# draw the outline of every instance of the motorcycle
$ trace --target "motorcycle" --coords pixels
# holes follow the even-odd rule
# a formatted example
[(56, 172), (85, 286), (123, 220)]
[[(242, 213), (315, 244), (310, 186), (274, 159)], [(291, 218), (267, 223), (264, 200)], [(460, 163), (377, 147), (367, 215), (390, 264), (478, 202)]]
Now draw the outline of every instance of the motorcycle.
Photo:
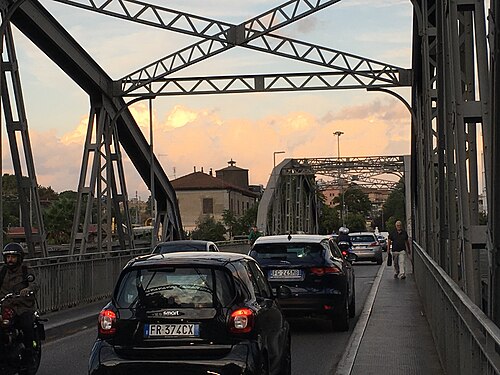
[(357, 259), (357, 255), (353, 252), (351, 247), (349, 243), (344, 241), (340, 241), (337, 245), (341, 251), (344, 258), (349, 259), (352, 261), (356, 261)]
[(45, 332), (43, 323), (47, 320), (41, 319), (38, 311), (34, 311), (33, 322), (33, 350), (30, 351), (26, 350), (23, 340), (23, 332), (14, 326), (16, 315), (15, 311), (9, 307), (4, 306), (5, 301), (14, 298), (19, 298), (21, 294), (9, 293), (0, 300), (0, 311), (1, 315), (0, 328), (0, 374), (5, 375), (34, 375), (38, 370), (41, 359), (41, 343), (45, 338)]

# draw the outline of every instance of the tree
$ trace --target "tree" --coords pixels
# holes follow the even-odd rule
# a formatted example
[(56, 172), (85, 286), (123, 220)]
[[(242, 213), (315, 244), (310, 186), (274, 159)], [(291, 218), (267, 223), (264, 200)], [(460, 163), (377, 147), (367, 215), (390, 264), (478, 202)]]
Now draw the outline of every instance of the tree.
[(349, 213), (349, 215), (346, 219), (346, 226), (349, 228), (350, 232), (359, 232), (366, 231), (366, 221), (365, 216), (361, 213), (355, 213), (353, 214)]
[(389, 195), (387, 200), (383, 206), (383, 215), (386, 219), (385, 224), (385, 228), (394, 228), (395, 222), (400, 219), (404, 223), (406, 222), (405, 207), (405, 188), (404, 181), (405, 180), (401, 179), (396, 186), (396, 187)]
[(321, 191), (318, 196), (318, 202), (320, 210), (319, 217), (319, 234), (330, 234), (337, 231), (337, 230), (341, 225), (340, 217), (339, 213), (338, 206), (332, 207), (326, 204), (326, 199)]
[(358, 186), (353, 184), (354, 185), (350, 185), (344, 193), (344, 206), (348, 207), (350, 213), (358, 214), (362, 214), (366, 216), (370, 213), (371, 209), (371, 202), (367, 194), (364, 193)]
[(222, 215), (223, 217), (222, 221), (227, 229), (230, 237), (241, 234), (247, 234), (250, 228), (256, 225), (257, 214), (258, 210), (258, 203), (256, 203), (246, 211), (242, 216), (238, 217), (230, 210), (224, 210)]
[(214, 218), (210, 216), (206, 217), (201, 217), (197, 222), (197, 227), (192, 231), (191, 235), (192, 239), (204, 240), (213, 241), (222, 241), (225, 239), (224, 236), (226, 232), (226, 228), (224, 226), (221, 222), (216, 222)]
[(51, 203), (57, 200), (58, 198), (58, 194), (49, 186), (50, 187), (45, 187), (40, 185), (39, 184), (37, 188), (39, 197), (41, 203), (46, 205)]
[(76, 198), (72, 199), (68, 194), (61, 196), (46, 209), (45, 214), (45, 226), (48, 233), (48, 240), (50, 243), (57, 244), (68, 243), (70, 239), (74, 216), (76, 202)]

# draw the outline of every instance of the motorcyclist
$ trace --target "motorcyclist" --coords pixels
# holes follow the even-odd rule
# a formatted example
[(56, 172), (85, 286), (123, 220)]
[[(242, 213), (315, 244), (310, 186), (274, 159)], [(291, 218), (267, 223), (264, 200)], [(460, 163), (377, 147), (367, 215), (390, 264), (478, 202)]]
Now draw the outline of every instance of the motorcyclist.
[(352, 248), (353, 245), (351, 239), (349, 235), (349, 230), (347, 227), (343, 226), (339, 228), (339, 234), (337, 238), (337, 243), (346, 242), (348, 243), (351, 248)]
[(13, 242), (6, 245), (3, 250), (3, 256), (4, 264), (0, 270), (0, 299), (9, 293), (19, 294), (21, 297), (14, 298), (10, 298), (4, 301), (3, 306), (12, 308), (16, 315), (14, 325), (23, 332), (23, 342), (29, 356), (33, 353), (33, 348), (34, 334), (33, 329), (35, 305), (36, 303), (34, 293), (38, 290), (38, 286), (34, 280), (34, 274), (32, 269), (23, 263), (24, 257), (24, 251), (21, 245)]

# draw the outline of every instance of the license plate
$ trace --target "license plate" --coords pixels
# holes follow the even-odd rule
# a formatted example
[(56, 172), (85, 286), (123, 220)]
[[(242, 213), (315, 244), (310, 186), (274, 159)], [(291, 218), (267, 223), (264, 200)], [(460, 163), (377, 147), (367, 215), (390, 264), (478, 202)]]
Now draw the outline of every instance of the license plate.
[(270, 270), (269, 278), (272, 279), (301, 279), (302, 277), (302, 271), (297, 269), (272, 269), (274, 270)]
[(146, 338), (167, 337), (199, 337), (199, 324), (145, 324), (144, 329), (144, 335)]

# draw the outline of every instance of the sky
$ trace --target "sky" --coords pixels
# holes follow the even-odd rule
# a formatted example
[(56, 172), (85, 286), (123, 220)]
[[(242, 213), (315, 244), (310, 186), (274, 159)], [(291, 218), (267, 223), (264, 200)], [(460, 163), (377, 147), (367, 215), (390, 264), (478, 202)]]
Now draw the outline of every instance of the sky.
[[(229, 160), (235, 160), (237, 166), (249, 170), (250, 183), (266, 185), (273, 166), (273, 151), (286, 151), (275, 156), (277, 164), (284, 158), (337, 157), (337, 138), (332, 134), (336, 131), (345, 132), (340, 138), (340, 156), (406, 155), (410, 153), (410, 114), (403, 104), (387, 94), (357, 90), (315, 91), (167, 97), (158, 97), (153, 102), (153, 124), (155, 152), (169, 178), (174, 179), (203, 168), (206, 172), (226, 167)], [(89, 97), (19, 31), (14, 30), (16, 48), (38, 184), (51, 187), (58, 192), (77, 189), (89, 112)], [(347, 52), (405, 68), (411, 68), (412, 7), (410, 0), (344, 0), (277, 31), (280, 35)], [(52, 14), (113, 79), (117, 79), (199, 40), (194, 37), (133, 23), (47, 0), (40, 1)], [(237, 47), (175, 73), (174, 77), (293, 72), (314, 72), (326, 69), (309, 64)], [(173, 9), (213, 19), (238, 24), (285, 2), (274, 0), (183, 0), (167, 1), (157, 0), (149, 2)], [(150, 194), (125, 154), (124, 164), (128, 195), (146, 198)], [(131, 112), (149, 140), (149, 111), (146, 100), (131, 106)], [(12, 173), (10, 154), (4, 129), (2, 129), (2, 153), (3, 173)], [(394, 90), (409, 100), (411, 95), (409, 87)]]

